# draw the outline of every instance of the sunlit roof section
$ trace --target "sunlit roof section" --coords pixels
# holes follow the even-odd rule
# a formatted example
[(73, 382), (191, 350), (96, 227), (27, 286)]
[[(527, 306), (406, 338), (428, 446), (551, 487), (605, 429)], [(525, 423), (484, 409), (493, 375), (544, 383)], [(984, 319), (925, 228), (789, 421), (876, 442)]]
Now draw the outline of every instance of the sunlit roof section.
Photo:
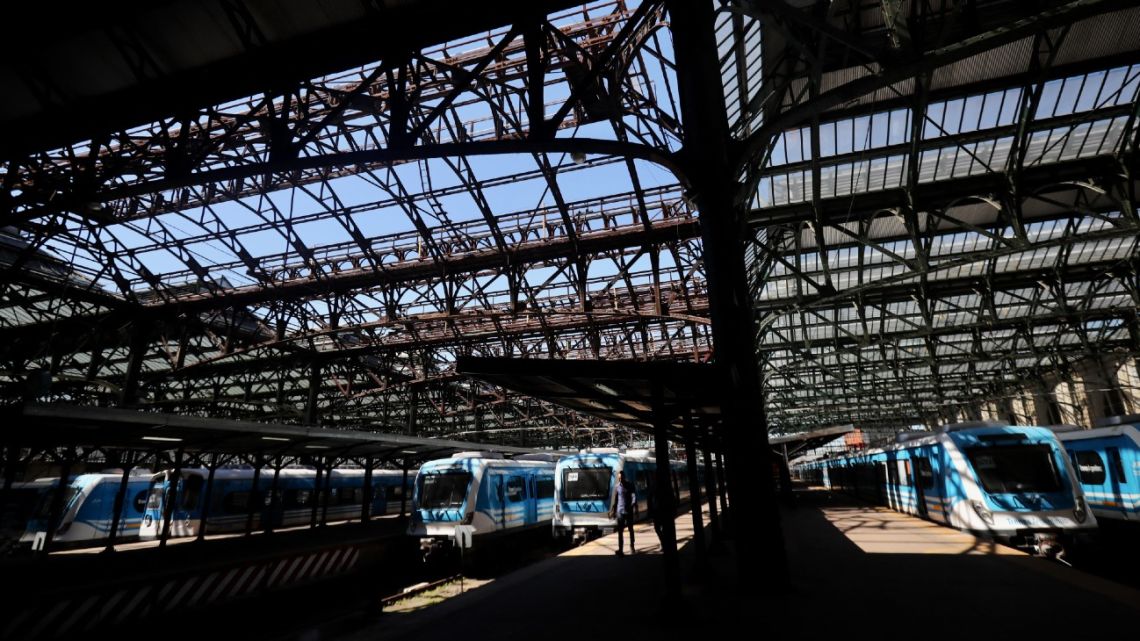
[(1106, 370), (1134, 355), (1135, 263), (1138, 233), (1134, 181), (1118, 169), (1135, 161), (1137, 95), (1140, 88), (1140, 43), (1127, 35), (1140, 18), (1137, 10), (1058, 3), (1050, 9), (1071, 19), (1050, 24), (1050, 16), (1005, 16), (1002, 3), (979, 3), (972, 27), (924, 6), (935, 32), (911, 15), (915, 3), (899, 4), (907, 25), (889, 25), (878, 5), (833, 7), (825, 19), (801, 9), (732, 3), (737, 12), (761, 19), (766, 70), (781, 71), (753, 100), (767, 106), (764, 121), (781, 125), (755, 140), (761, 161), (751, 173), (753, 242), (748, 251), (759, 330), (758, 345), (773, 428), (784, 432), (845, 423), (888, 430), (949, 420), (984, 402), (1006, 403), (1025, 389), (1052, 385), (1067, 368), (1100, 360)]

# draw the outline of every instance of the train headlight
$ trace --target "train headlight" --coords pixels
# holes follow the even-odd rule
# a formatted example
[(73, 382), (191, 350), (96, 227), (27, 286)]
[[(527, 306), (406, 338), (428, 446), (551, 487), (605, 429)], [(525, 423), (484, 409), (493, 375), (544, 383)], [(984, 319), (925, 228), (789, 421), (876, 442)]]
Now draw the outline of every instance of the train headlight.
[(980, 501), (971, 501), (971, 505), (980, 518), (988, 525), (994, 525), (993, 513), (989, 509), (985, 507), (984, 503)]
[(1077, 497), (1076, 506), (1074, 510), (1074, 517), (1078, 523), (1083, 523), (1087, 520), (1088, 514), (1088, 509), (1084, 497)]

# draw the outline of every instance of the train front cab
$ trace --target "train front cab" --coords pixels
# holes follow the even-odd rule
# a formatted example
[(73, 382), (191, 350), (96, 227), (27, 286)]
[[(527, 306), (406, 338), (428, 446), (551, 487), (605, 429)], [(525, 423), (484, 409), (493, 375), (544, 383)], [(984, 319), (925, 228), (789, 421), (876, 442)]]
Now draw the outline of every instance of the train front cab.
[[(633, 483), (637, 501), (637, 513), (639, 521), (648, 518), (650, 511), (650, 501), (656, 489), (656, 462), (646, 451), (632, 450), (623, 453), (616, 449), (604, 448), (581, 453), (561, 459), (555, 471), (556, 498), (551, 526), (554, 536), (563, 542), (576, 543), (601, 535), (612, 533), (616, 527), (616, 521), (608, 516), (615, 495), (618, 469), (622, 470), (628, 481)], [(672, 462), (670, 475), (675, 503), (688, 496), (687, 471), (683, 463)]]
[(1047, 555), (1059, 553), (1063, 548), (1088, 539), (1095, 533), (1097, 525), (1068, 457), (1053, 431), (1046, 428), (1029, 426), (994, 426), (948, 433), (951, 464), (959, 456), (965, 461), (954, 466), (962, 471), (964, 496), (953, 516), (961, 521), (960, 527)]
[(1045, 554), (1054, 554), (1074, 542), (1087, 540), (1097, 526), (1064, 451), (1053, 433), (1046, 428), (990, 425), (921, 434), (887, 449), (828, 461), (830, 482), (867, 501), (933, 520), (987, 538), (992, 538)]
[(471, 526), (472, 548), (479, 548), (496, 539), (545, 529), (553, 514), (554, 492), (554, 463), (535, 461), (512, 461), (476, 453), (461, 453), (454, 457), (425, 463), (416, 476), (408, 534), (420, 538), (420, 548), (425, 561), (445, 556), (456, 548), (456, 526)]
[[(59, 522), (52, 545), (57, 548), (81, 547), (97, 544), (107, 539), (114, 521), (113, 516), (115, 500), (121, 485), (121, 472), (111, 473), (90, 473), (78, 475), (70, 480), (65, 490)], [(128, 541), (138, 537), (148, 485), (148, 478), (132, 474), (128, 479), (116, 531), (116, 542)], [(56, 481), (41, 488), (38, 503), (29, 518), (20, 541), (37, 547), (45, 537), (56, 487)]]

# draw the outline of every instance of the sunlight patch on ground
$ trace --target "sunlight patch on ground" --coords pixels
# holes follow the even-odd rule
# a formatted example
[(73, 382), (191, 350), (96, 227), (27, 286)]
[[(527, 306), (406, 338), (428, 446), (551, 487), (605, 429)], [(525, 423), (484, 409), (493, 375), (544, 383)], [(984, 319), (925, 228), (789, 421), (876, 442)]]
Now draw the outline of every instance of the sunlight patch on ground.
[(829, 522), (865, 553), (975, 555), (1007, 555), (1024, 556), (1025, 554), (1011, 547), (980, 539), (972, 535), (914, 517), (879, 508), (826, 508), (821, 511)]

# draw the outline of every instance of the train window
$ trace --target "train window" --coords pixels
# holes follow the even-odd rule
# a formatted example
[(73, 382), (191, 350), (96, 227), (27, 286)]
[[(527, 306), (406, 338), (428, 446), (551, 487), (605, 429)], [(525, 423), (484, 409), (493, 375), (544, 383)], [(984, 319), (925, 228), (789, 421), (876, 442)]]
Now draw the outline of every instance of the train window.
[(526, 499), (526, 491), (524, 479), (520, 476), (513, 476), (508, 479), (506, 487), (507, 497), (511, 502), (518, 502)]
[(903, 486), (909, 486), (911, 483), (911, 474), (910, 461), (905, 459), (898, 461), (899, 475), (899, 484)]
[(419, 504), (420, 508), (445, 508), (461, 506), (466, 499), (467, 489), (472, 476), (466, 472), (450, 472), (448, 473), (429, 473), (424, 475)]
[(1126, 483), (1127, 481), (1125, 470), (1119, 451), (1118, 447), (1109, 447), (1107, 451), (1112, 466), (1114, 479), (1121, 483)]
[(1048, 445), (1014, 445), (1016, 446), (976, 447), (967, 449), (967, 456), (986, 492), (994, 493), (1047, 492), (1060, 491), (1061, 485), (1053, 457), (1053, 449)]
[(136, 494), (133, 501), (133, 507), (136, 512), (142, 512), (145, 510), (148, 499), (148, 492), (144, 490)]
[(915, 466), (918, 473), (919, 483), (924, 489), (932, 489), (934, 486), (934, 476), (931, 464), (928, 458), (924, 457), (915, 457)]
[(181, 505), (184, 510), (192, 510), (196, 508), (204, 483), (204, 478), (196, 476), (189, 476), (184, 478), (182, 492), (183, 492)]
[(146, 507), (147, 510), (152, 510), (156, 511), (160, 509), (163, 503), (164, 495), (164, 488), (160, 486), (155, 486), (150, 489)]
[(598, 468), (567, 468), (563, 470), (562, 487), (562, 499), (567, 500), (603, 500), (609, 496), (612, 476), (612, 469), (608, 467)]
[(393, 498), (399, 498), (403, 497), (404, 493), (404, 486), (397, 485), (387, 488), (388, 495)]
[(536, 498), (543, 499), (552, 498), (554, 495), (554, 478), (538, 478), (535, 482)]
[(223, 499), (223, 512), (229, 514), (244, 514), (248, 512), (249, 498), (250, 493), (246, 491), (239, 491), (237, 492), (231, 492), (226, 494)]
[(1105, 484), (1106, 476), (1105, 467), (1103, 461), (1098, 453), (1094, 451), (1074, 451), (1072, 453), (1080, 481), (1084, 484), (1099, 485)]
[(635, 481), (635, 488), (636, 492), (643, 494), (651, 487), (652, 482), (650, 472), (643, 470), (636, 472)]
[(308, 504), (312, 493), (310, 490), (288, 490), (285, 494), (285, 504), (286, 508), (304, 507)]

